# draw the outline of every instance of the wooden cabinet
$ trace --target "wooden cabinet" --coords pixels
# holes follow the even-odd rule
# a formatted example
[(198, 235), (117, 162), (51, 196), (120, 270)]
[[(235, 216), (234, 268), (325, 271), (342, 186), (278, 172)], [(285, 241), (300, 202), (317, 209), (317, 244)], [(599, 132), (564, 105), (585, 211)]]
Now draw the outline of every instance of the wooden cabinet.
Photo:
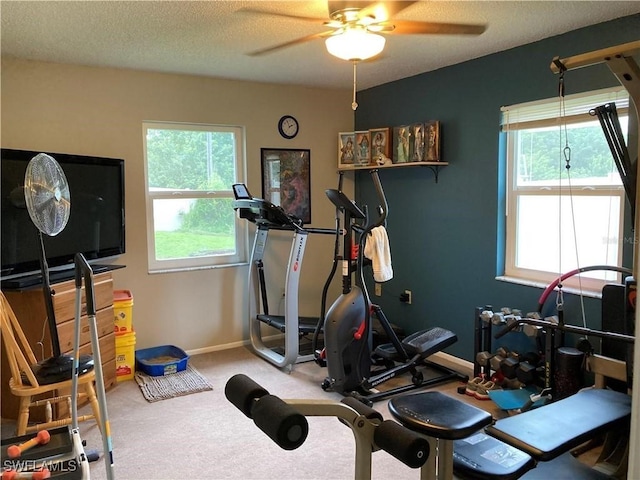
[[(11, 305), (38, 360), (49, 357), (53, 354), (48, 327), (44, 296), (41, 287), (17, 291), (4, 291), (5, 295)], [(94, 275), (94, 290), (96, 309), (96, 321), (103, 374), (106, 390), (116, 385), (116, 362), (113, 301), (113, 280), (110, 271)], [(71, 353), (73, 349), (75, 330), (75, 309), (76, 289), (74, 280), (52, 284), (53, 301), (61, 353)], [(17, 418), (18, 401), (10, 392), (8, 386), (10, 375), (4, 352), (2, 359), (1, 395), (2, 405), (1, 412), (3, 418)], [(80, 354), (93, 354), (88, 320), (86, 313), (85, 291), (82, 287), (82, 310), (80, 340)], [(59, 411), (59, 416), (64, 413)]]

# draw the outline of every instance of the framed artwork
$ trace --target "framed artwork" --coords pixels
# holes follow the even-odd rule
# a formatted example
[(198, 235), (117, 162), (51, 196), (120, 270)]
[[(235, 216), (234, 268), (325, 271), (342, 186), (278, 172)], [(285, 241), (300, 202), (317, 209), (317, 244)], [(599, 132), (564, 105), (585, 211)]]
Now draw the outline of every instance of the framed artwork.
[(370, 133), (367, 129), (367, 131), (355, 131), (355, 147), (356, 151), (355, 160), (356, 165), (365, 166), (370, 164), (371, 160), (371, 142)]
[(353, 167), (355, 160), (355, 132), (340, 132), (338, 135), (338, 168)]
[(424, 160), (424, 149), (425, 145), (424, 140), (424, 123), (415, 123), (410, 126), (410, 134), (409, 157), (409, 162), (420, 162)]
[(310, 149), (281, 149), (261, 148), (262, 183), (262, 194), (264, 199), (282, 207), (284, 211), (299, 218), (306, 224), (311, 223), (310, 184)]
[(410, 125), (405, 125), (401, 126), (393, 127), (393, 154), (392, 158), (394, 164), (399, 163), (406, 163), (409, 161), (410, 149)]
[(441, 161), (440, 138), (440, 121), (430, 121), (425, 124), (425, 136), (424, 161), (435, 162)]
[(391, 163), (391, 144), (390, 129), (387, 128), (370, 129), (371, 145), (371, 160), (372, 164), (383, 165), (387, 163)]

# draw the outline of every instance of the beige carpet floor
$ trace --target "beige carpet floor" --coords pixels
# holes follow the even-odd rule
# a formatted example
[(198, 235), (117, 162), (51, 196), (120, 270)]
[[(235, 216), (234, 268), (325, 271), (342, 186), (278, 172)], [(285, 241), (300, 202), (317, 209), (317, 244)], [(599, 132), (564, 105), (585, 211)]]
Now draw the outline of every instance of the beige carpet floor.
[[(325, 479), (354, 479), (355, 446), (352, 431), (334, 417), (309, 417), (309, 434), (305, 444), (295, 451), (283, 451), (225, 398), (224, 387), (229, 378), (238, 373), (245, 373), (273, 394), (285, 399), (340, 400), (342, 395), (323, 391), (320, 385), (328, 371), (312, 362), (296, 365), (291, 373), (283, 372), (243, 347), (191, 357), (190, 363), (214, 386), (212, 390), (150, 403), (146, 401), (134, 380), (122, 382), (107, 393), (108, 413), (110, 420), (116, 478), (121, 480), (182, 479), (275, 479), (284, 480)], [(373, 453), (372, 478), (381, 480), (418, 479), (420, 474), (384, 452)], [(487, 410), (496, 417), (503, 415), (491, 401), (481, 401), (455, 392), (460, 382), (454, 381), (433, 388)], [(102, 451), (102, 438), (95, 422), (80, 423), (81, 434), (87, 448)], [(107, 478), (103, 457), (90, 464), (91, 479), (98, 480)], [(387, 419), (391, 419), (385, 400), (373, 405)], [(3, 432), (10, 426), (3, 422)], [(89, 409), (83, 406), (81, 413)]]
[[(290, 374), (282, 371), (243, 348), (192, 356), (189, 362), (214, 386), (214, 390), (151, 403), (145, 401), (135, 381), (123, 382), (107, 393), (108, 409), (111, 427), (116, 478), (122, 479), (349, 479), (354, 477), (355, 446), (352, 431), (333, 417), (309, 417), (309, 434), (306, 442), (298, 450), (286, 451), (281, 449), (225, 398), (224, 387), (228, 379), (236, 373), (245, 373), (273, 394), (285, 399), (328, 399), (339, 401), (342, 395), (322, 391), (320, 384), (328, 372), (312, 362), (296, 365)], [(384, 452), (373, 453), (372, 477), (376, 479), (418, 479), (419, 474)], [(99, 430), (93, 423), (81, 423), (81, 433), (88, 447), (102, 450)], [(102, 457), (98, 462), (91, 463), (91, 479), (101, 480), (107, 477)], [(375, 408), (381, 411), (386, 419), (390, 419), (386, 401), (375, 403)], [(454, 382), (446, 387), (453, 392), (460, 383)], [(492, 403), (476, 401), (467, 397), (481, 406)]]

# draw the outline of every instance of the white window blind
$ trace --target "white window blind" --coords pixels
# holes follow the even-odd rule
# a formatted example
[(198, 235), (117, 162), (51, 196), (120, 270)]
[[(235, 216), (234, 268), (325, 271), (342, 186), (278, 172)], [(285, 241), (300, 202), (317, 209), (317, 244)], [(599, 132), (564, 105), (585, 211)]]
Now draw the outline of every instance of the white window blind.
[[(506, 131), (527, 129), (558, 125), (562, 123), (578, 123), (592, 120), (597, 117), (590, 115), (589, 111), (595, 107), (609, 103), (615, 103), (619, 115), (627, 115), (629, 103), (628, 91), (621, 87), (615, 87), (595, 92), (589, 92), (564, 96), (564, 105), (561, 112), (560, 98), (557, 102), (549, 102), (548, 99), (501, 107), (501, 130)], [(589, 105), (585, 105), (584, 97), (590, 97)]]

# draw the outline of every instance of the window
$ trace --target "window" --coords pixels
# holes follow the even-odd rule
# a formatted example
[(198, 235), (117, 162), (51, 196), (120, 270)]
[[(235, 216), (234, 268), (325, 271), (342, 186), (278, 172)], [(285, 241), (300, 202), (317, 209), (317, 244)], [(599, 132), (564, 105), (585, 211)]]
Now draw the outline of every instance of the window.
[[(622, 131), (626, 133), (628, 126), (628, 95), (623, 89), (618, 88), (564, 97), (563, 107), (558, 98), (506, 107), (502, 107), (502, 126), (506, 157), (506, 229), (504, 271), (506, 277), (545, 284), (557, 279), (559, 275), (581, 267), (600, 265), (621, 266), (625, 195), (623, 185), (598, 118), (589, 114), (589, 110), (597, 106), (615, 102)], [(593, 271), (567, 281), (562, 284), (599, 292), (603, 283), (618, 278), (613, 271)], [(570, 168), (566, 169), (568, 157)]]
[(232, 184), (244, 181), (244, 136), (242, 127), (154, 123), (144, 123), (143, 127), (146, 176), (148, 264), (150, 272), (157, 272), (227, 265), (246, 261), (246, 221), (240, 222), (232, 208), (233, 197)]

